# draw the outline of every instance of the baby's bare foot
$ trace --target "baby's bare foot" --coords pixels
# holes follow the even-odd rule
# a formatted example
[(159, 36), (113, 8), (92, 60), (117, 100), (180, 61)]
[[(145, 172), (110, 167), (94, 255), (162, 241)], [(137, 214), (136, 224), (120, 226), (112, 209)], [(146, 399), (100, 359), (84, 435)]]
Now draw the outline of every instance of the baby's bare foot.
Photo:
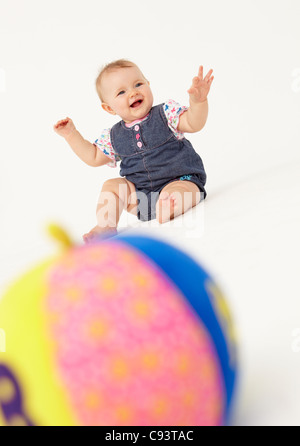
[(174, 217), (174, 214), (178, 207), (177, 198), (176, 200), (175, 194), (172, 193), (170, 194), (166, 191), (162, 192), (159, 197), (158, 208), (159, 211), (158, 220), (161, 223), (168, 221)]
[(111, 237), (117, 234), (117, 232), (116, 228), (109, 227), (105, 227), (95, 226), (91, 231), (83, 235), (83, 239), (85, 244), (88, 244), (93, 242), (97, 238), (101, 235), (105, 235), (105, 237)]

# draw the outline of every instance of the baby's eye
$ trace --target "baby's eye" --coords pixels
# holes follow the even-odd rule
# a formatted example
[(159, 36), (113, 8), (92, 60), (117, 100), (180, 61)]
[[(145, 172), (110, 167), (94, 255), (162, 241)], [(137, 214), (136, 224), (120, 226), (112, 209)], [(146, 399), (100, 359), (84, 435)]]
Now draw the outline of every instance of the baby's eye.
[(140, 82), (136, 84), (136, 87), (138, 87), (144, 84)]
[(123, 94), (126, 92), (123, 90), (121, 91), (116, 95), (118, 96)]

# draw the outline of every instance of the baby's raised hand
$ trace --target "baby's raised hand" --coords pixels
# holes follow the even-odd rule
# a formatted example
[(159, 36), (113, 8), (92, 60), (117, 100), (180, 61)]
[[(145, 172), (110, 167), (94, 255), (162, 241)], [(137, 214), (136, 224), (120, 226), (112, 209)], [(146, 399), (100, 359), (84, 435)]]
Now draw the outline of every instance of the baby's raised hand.
[(213, 70), (211, 68), (203, 80), (203, 66), (200, 66), (198, 74), (198, 76), (194, 77), (192, 81), (192, 85), (188, 91), (187, 92), (189, 93), (190, 97), (190, 101), (195, 103), (204, 102), (207, 98), (208, 92), (209, 94), (210, 87), (214, 78), (212, 75)]
[(76, 130), (75, 126), (73, 122), (70, 118), (66, 117), (68, 118), (58, 121), (54, 126), (54, 131), (63, 137), (67, 137), (68, 136)]

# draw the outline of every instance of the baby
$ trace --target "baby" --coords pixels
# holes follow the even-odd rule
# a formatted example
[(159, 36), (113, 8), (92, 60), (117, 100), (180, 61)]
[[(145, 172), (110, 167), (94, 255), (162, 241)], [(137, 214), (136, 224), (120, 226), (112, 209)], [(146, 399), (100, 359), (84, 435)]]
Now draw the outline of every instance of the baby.
[(199, 203), (206, 195), (205, 188), (206, 176), (202, 161), (183, 134), (198, 132), (204, 127), (208, 113), (207, 97), (214, 77), (211, 69), (203, 79), (203, 67), (200, 66), (198, 74), (193, 80), (189, 91), (189, 107), (182, 107), (172, 99), (160, 105), (153, 106), (153, 97), (149, 82), (135, 63), (122, 59), (104, 66), (97, 78), (96, 86), (102, 107), (108, 113), (119, 116), (122, 120), (109, 129), (105, 129), (94, 143), (85, 140), (78, 131), (70, 118), (63, 119), (54, 126), (54, 130), (65, 139), (75, 153), (89, 166), (101, 166), (106, 164), (116, 168), (116, 162), (120, 161), (120, 178), (111, 179), (104, 182), (99, 198), (96, 212), (97, 224), (91, 231), (82, 237), (87, 244), (100, 234), (113, 235), (117, 233), (117, 225), (123, 209), (137, 216), (140, 220), (145, 221), (155, 218), (161, 223), (171, 220)]

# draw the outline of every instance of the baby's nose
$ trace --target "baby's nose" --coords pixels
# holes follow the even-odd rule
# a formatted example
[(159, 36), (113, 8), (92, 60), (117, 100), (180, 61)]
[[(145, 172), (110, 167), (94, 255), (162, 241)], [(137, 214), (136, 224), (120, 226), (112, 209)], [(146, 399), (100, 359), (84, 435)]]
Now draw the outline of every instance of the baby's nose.
[(135, 88), (133, 88), (130, 93), (130, 98), (136, 96), (137, 94), (137, 92)]

